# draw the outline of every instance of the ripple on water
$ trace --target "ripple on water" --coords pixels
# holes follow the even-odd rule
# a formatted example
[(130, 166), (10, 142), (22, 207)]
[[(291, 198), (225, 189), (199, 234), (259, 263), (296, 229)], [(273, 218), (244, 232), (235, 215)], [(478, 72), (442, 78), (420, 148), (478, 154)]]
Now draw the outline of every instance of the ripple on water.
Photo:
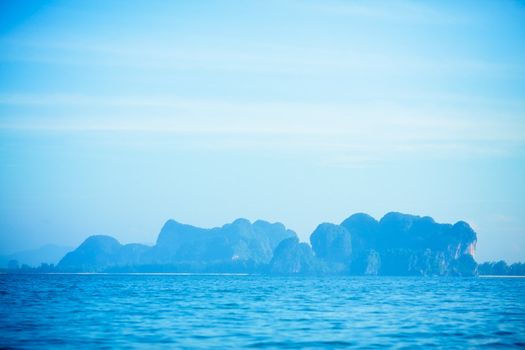
[(101, 348), (138, 347), (145, 346), (187, 348), (201, 347), (221, 349), (225, 347), (274, 348), (382, 348), (394, 345), (398, 347), (481, 348), (523, 348), (525, 344), (525, 279), (406, 278), (390, 277), (284, 277), (221, 275), (0, 275), (0, 347), (48, 348), (75, 347), (90, 345)]

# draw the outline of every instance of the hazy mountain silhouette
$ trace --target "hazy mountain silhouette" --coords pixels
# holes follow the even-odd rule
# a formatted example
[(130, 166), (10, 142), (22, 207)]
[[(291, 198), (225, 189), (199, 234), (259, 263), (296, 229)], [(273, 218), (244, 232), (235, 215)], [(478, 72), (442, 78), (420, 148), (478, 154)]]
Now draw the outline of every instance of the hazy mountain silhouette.
[[(295, 264), (290, 271), (307, 273), (311, 271), (313, 266), (318, 266), (319, 271), (337, 273), (364, 275), (475, 275), (477, 271), (477, 264), (474, 259), (475, 246), (477, 241), (476, 234), (466, 222), (459, 222), (454, 225), (436, 223), (431, 217), (422, 217), (392, 212), (385, 215), (379, 222), (365, 213), (354, 214), (339, 225), (324, 223), (318, 226), (310, 238), (314, 259), (309, 259), (310, 263)], [(289, 254), (276, 254), (274, 260), (283, 259), (272, 264), (280, 267), (279, 271), (285, 272), (286, 261), (305, 261), (305, 253), (290, 244)]]
[(32, 267), (37, 267), (43, 263), (48, 264), (57, 264), (64, 256), (67, 252), (71, 251), (72, 247), (67, 247), (49, 244), (36, 249), (22, 251), (7, 255), (0, 256), (0, 267), (7, 267), (9, 261), (16, 261), (20, 266), (25, 265)]
[(378, 221), (366, 214), (360, 213), (352, 215), (339, 225), (328, 223), (320, 224), (310, 237), (310, 244), (299, 242), (297, 235), (280, 223), (271, 223), (259, 220), (252, 223), (245, 219), (238, 219), (221, 227), (206, 229), (183, 224), (170, 220), (162, 227), (155, 246), (132, 244), (121, 245), (115, 238), (107, 236), (91, 236), (76, 249), (65, 256), (57, 266), (61, 271), (115, 271), (231, 272), (298, 274), (410, 275), (477, 275), (477, 264), (473, 258), (477, 239), (476, 234), (468, 224), (462, 221), (453, 225), (436, 223), (432, 218), (390, 212)]
[(295, 232), (287, 229), (280, 223), (272, 224), (261, 220), (251, 223), (245, 219), (238, 219), (233, 222), (217, 228), (205, 229), (179, 223), (173, 220), (168, 220), (160, 231), (156, 244), (152, 247), (136, 244), (121, 245), (116, 239), (108, 236), (91, 236), (75, 250), (67, 254), (59, 263), (59, 268), (64, 270), (79, 271), (209, 271), (232, 272), (243, 272), (262, 271), (269, 263), (273, 256), (274, 249), (284, 239), (296, 236)]
[(486, 275), (509, 276), (525, 276), (525, 263), (515, 263), (508, 265), (505, 261), (501, 260), (497, 262), (487, 262), (483, 263), (478, 266), (478, 271), (480, 275)]

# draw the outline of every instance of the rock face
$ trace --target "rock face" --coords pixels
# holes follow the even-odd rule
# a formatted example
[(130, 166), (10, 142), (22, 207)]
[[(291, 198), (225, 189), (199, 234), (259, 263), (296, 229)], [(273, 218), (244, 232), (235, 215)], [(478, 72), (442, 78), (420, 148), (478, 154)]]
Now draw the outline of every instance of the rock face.
[(272, 258), (273, 251), (280, 242), (287, 238), (297, 236), (294, 232), (285, 228), (281, 223), (272, 224), (265, 221), (257, 221), (252, 224), (247, 219), (237, 219), (233, 223), (225, 225), (219, 228), (204, 229), (178, 223), (172, 220), (168, 221), (161, 230), (156, 244), (152, 250), (152, 257), (156, 263), (164, 264), (168, 263), (200, 261), (205, 263), (240, 261), (250, 261), (256, 264), (268, 264)]
[[(476, 234), (467, 223), (461, 221), (453, 225), (436, 223), (432, 218), (390, 212), (378, 221), (366, 214), (360, 213), (351, 216), (338, 225), (325, 223), (318, 226), (310, 238), (316, 264), (310, 264), (320, 270), (316, 272), (336, 274), (422, 276), (445, 275), (468, 276), (477, 275), (477, 264), (474, 259), (476, 240)], [(297, 268), (297, 245), (290, 245), (290, 252), (279, 252), (283, 256), (292, 255), (295, 259), (290, 258), (291, 264), (287, 269), (281, 260), (279, 271), (291, 271), (304, 272), (305, 269)]]
[(476, 234), (467, 223), (461, 221), (453, 225), (436, 223), (431, 217), (421, 217), (393, 212), (387, 214), (378, 222), (365, 214), (356, 214), (343, 221), (341, 225), (351, 234), (354, 251), (350, 265), (350, 271), (354, 274), (411, 275), (475, 275), (477, 265), (473, 257), (477, 240)]
[(59, 263), (58, 267), (62, 270), (67, 271), (78, 271), (101, 272), (116, 266), (131, 266), (141, 262), (141, 258), (150, 248), (140, 244), (134, 244), (122, 245), (113, 237), (101, 235), (95, 235), (88, 238), (75, 250), (66, 254)]
[(270, 263), (269, 271), (272, 273), (281, 274), (312, 274), (328, 272), (327, 266), (319, 259), (315, 257), (311, 247), (305, 243), (300, 243), (297, 237), (291, 237), (281, 242), (275, 250), (273, 258)]
[(317, 257), (327, 261), (343, 263), (344, 264), (350, 261), (352, 254), (352, 242), (350, 233), (342, 226), (327, 223), (323, 223), (317, 227), (310, 237), (310, 241), (313, 249)]
[(319, 225), (311, 235), (310, 240), (315, 256), (327, 265), (330, 272), (335, 273), (342, 273), (347, 272), (352, 256), (352, 239), (350, 233), (342, 226), (328, 223), (324, 223)]
[(252, 224), (247, 219), (239, 219), (231, 223), (218, 228), (205, 229), (179, 223), (170, 219), (162, 228), (155, 245), (151, 247), (138, 244), (121, 245), (116, 239), (108, 236), (91, 236), (75, 250), (67, 254), (60, 262), (58, 267), (63, 270), (90, 271), (139, 271), (234, 272), (257, 271), (268, 265), (273, 256), (273, 251), (282, 240), (296, 236), (295, 232), (287, 229), (280, 223), (271, 224), (265, 221), (257, 221)]
[(205, 229), (183, 224), (170, 219), (163, 227), (154, 246), (150, 247), (138, 244), (122, 245), (110, 236), (91, 236), (75, 250), (69, 253), (59, 262), (58, 269), (70, 271), (114, 271), (235, 272), (296, 274), (408, 275), (450, 275), (469, 276), (477, 274), (477, 264), (474, 259), (476, 234), (468, 224), (462, 221), (453, 225), (436, 223), (432, 218), (390, 212), (378, 221), (366, 214), (360, 213), (352, 215), (339, 225), (327, 223), (320, 224), (310, 236), (311, 246), (306, 243), (300, 243), (295, 232), (287, 229), (282, 224), (259, 221), (252, 223), (245, 219), (240, 219), (220, 227)]

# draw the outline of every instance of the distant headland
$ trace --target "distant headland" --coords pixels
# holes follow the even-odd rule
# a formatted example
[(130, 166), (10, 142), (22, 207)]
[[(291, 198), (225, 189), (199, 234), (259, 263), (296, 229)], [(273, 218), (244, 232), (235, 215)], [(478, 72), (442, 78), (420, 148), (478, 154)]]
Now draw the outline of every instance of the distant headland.
[(378, 220), (364, 213), (354, 214), (339, 224), (321, 223), (310, 236), (310, 244), (300, 242), (295, 232), (286, 228), (283, 224), (259, 220), (252, 223), (245, 219), (238, 219), (231, 223), (211, 229), (200, 228), (170, 220), (165, 223), (159, 234), (155, 245), (130, 244), (122, 245), (114, 237), (98, 235), (89, 237), (79, 247), (65, 255), (56, 266), (56, 271), (73, 272), (213, 272), (291, 274), (342, 274), (357, 275), (472, 276), (478, 274), (478, 265), (474, 258), (477, 235), (466, 222), (460, 221), (452, 225), (437, 223), (431, 218), (392, 212)]
[[(102, 235), (89, 236), (80, 246), (66, 254), (56, 266), (43, 264), (38, 268), (24, 268), (28, 272), (176, 272), (201, 273), (237, 273), (334, 275), (447, 276), (506, 275), (525, 275), (525, 265), (520, 263), (509, 266), (504, 262), (478, 264), (474, 258), (477, 239), (475, 231), (463, 220), (453, 224), (436, 223), (431, 217), (390, 212), (379, 220), (363, 213), (354, 214), (339, 224), (321, 223), (310, 236), (310, 244), (300, 242), (296, 233), (281, 224), (258, 220), (253, 223), (245, 219), (239, 219), (220, 227), (205, 229), (168, 220), (161, 229), (155, 245), (131, 244), (122, 245), (113, 237)], [(12, 272), (24, 270), (12, 262), (10, 268)]]

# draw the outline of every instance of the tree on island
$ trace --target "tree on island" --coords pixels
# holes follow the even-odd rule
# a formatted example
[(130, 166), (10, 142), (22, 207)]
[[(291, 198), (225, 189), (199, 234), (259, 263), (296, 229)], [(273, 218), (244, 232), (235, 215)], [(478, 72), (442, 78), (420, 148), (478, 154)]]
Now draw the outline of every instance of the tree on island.
[(497, 262), (487, 262), (483, 263), (478, 266), (478, 273), (481, 275), (486, 275), (509, 276), (525, 276), (525, 263), (515, 263), (508, 265), (505, 261), (501, 260)]

